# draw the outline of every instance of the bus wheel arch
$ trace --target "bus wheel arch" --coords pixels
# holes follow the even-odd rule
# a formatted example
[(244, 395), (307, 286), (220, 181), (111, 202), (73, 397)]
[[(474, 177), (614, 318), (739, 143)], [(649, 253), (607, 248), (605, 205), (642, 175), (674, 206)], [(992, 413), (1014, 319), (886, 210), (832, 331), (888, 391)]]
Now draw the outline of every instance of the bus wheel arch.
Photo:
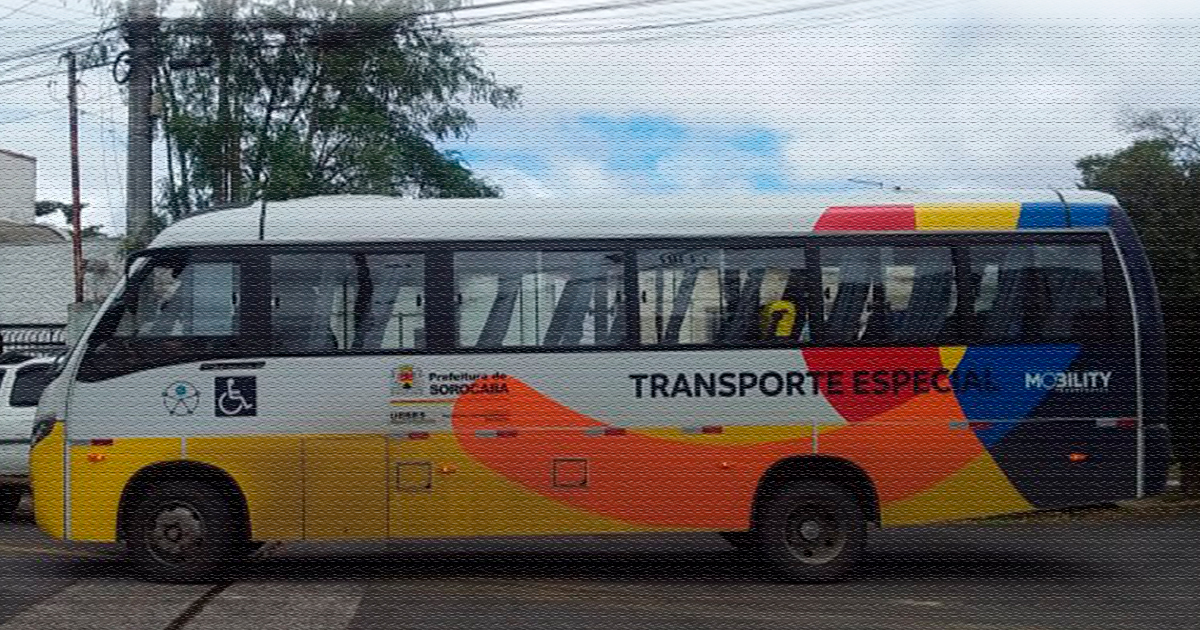
[[(741, 534), (757, 555), (780, 576), (790, 581), (807, 582), (826, 582), (843, 580), (853, 574), (864, 558), (869, 526), (879, 520), (877, 493), (868, 475), (852, 462), (837, 457), (814, 455), (788, 458), (777, 462), (763, 475), (756, 492), (751, 517), (750, 531)], [(737, 535), (730, 542), (738, 547)]]
[(131, 519), (140, 499), (157, 483), (183, 480), (203, 483), (216, 491), (218, 495), (235, 508), (235, 517), (240, 525), (240, 533), (245, 541), (251, 541), (251, 525), (248, 505), (245, 495), (233, 477), (223, 470), (213, 465), (185, 460), (156, 463), (141, 469), (127, 482), (120, 499), (117, 522), (117, 540), (127, 542)]
[(848, 459), (827, 455), (800, 455), (779, 460), (766, 470), (760, 479), (754, 496), (751, 514), (751, 527), (771, 494), (788, 483), (798, 480), (829, 481), (845, 487), (854, 494), (868, 522), (877, 526), (881, 523), (881, 508), (875, 484), (862, 468)]

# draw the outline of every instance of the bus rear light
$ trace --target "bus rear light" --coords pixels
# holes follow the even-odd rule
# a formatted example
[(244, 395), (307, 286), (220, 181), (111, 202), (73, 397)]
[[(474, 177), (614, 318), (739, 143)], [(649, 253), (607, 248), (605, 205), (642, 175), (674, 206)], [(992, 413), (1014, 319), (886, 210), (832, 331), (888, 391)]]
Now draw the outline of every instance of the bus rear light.
[(97, 463), (102, 462), (108, 459), (108, 455), (104, 453), (91, 452), (87, 454), (87, 461), (91, 463)]
[(1096, 427), (1102, 428), (1135, 429), (1138, 425), (1138, 418), (1105, 418), (1096, 420)]
[(1089, 459), (1089, 455), (1085, 453), (1073, 452), (1068, 455), (1068, 459), (1071, 463), (1075, 464), (1082, 463)]

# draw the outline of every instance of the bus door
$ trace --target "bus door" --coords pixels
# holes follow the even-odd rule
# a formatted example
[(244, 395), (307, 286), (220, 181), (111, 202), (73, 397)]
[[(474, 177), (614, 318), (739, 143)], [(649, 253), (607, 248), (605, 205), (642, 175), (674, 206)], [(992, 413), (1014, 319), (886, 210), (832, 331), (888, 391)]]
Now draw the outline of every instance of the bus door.
[(276, 389), (271, 396), (280, 409), (278, 420), (302, 438), (305, 539), (369, 539), (389, 536), (389, 437), (393, 417), (389, 399), (397, 360), (393, 354), (424, 347), (423, 255), (334, 249), (328, 251), (283, 251), (271, 254), (271, 304), (272, 358), (263, 373)]

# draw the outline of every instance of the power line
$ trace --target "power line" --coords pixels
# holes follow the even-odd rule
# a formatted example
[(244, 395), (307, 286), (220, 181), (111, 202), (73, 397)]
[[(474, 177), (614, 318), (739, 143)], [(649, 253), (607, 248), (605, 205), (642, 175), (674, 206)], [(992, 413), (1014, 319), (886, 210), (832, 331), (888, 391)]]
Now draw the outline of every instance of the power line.
[(660, 4), (668, 4), (684, 2), (693, 2), (697, 0), (629, 0), (622, 2), (613, 2), (570, 8), (520, 13), (515, 13), (487, 18), (480, 18), (474, 21), (447, 25), (445, 28), (463, 28), (522, 20), (580, 14), (584, 13), (650, 6)]
[(53, 71), (32, 75), (12, 79), (0, 80), (0, 86), (3, 86), (28, 81), (64, 74), (67, 70), (59, 68)]
[(61, 54), (72, 46), (92, 37), (98, 37), (114, 30), (114, 27), (95, 32), (85, 33), (61, 40), (36, 46), (0, 57), (0, 63), (5, 63), (30, 57), (51, 54)]
[[(633, 6), (622, 9), (614, 9), (611, 16), (591, 18), (586, 23), (594, 26), (625, 25), (632, 23), (645, 23), (678, 16), (693, 17), (707, 16), (719, 12), (727, 13), (730, 6), (721, 2), (704, 2), (697, 6), (669, 7), (665, 5), (687, 4), (698, 0), (676, 0), (659, 4), (643, 6)], [(574, 28), (581, 25), (581, 21), (570, 16), (554, 19), (537, 19), (543, 16), (536, 13), (527, 14), (530, 20), (537, 20), (537, 27), (546, 29), (565, 28)], [(736, 7), (745, 10), (763, 4), (773, 5), (778, 4), (779, 0), (741, 0)], [(450, 28), (461, 28), (469, 26), (469, 22), (451, 23)], [(512, 32), (506, 29), (502, 32)]]
[[(86, 25), (90, 22), (94, 24), (98, 17), (93, 17), (91, 21), (80, 18), (71, 19), (67, 18), (56, 17), (29, 10), (28, 7), (38, 0), (33, 1), (11, 10), (8, 15), (1, 19), (5, 19), (18, 12), (26, 15), (60, 24), (81, 25)], [(6, 31), (21, 30), (15, 27)]]
[(2, 16), (0, 16), (0, 19), (6, 19), (10, 17), (16, 13), (21, 12), (28, 7), (36, 3), (38, 0), (28, 0), (26, 3), (10, 10), (9, 12)]
[[(64, 74), (68, 71), (64, 68), (57, 68), (57, 69), (37, 74), (8, 79), (0, 80), (0, 86), (4, 86), (14, 84), (55, 76)], [(84, 66), (78, 69), (81, 71), (102, 67), (107, 64)]]
[[(895, 16), (976, 1), (974, 0), (949, 0), (941, 2), (933, 1), (909, 0), (884, 7), (893, 10), (845, 12), (822, 18), (812, 18), (813, 23), (800, 23), (790, 22), (777, 28), (803, 29), (819, 28), (852, 24), (868, 20)], [(502, 43), (488, 44), (488, 48), (542, 48), (642, 44), (683, 38), (708, 37), (720, 37), (729, 35), (714, 34), (710, 28), (699, 32), (692, 30), (688, 32), (651, 35), (643, 37), (597, 39), (567, 41)], [(724, 22), (760, 16), (715, 18), (710, 22)], [(494, 36), (477, 36), (481, 39), (490, 39)], [(543, 34), (542, 37), (550, 37), (554, 34)]]
[(559, 31), (548, 33), (509, 33), (493, 35), (483, 37), (499, 39), (546, 36), (588, 35), (633, 32), (685, 27), (737, 20), (750, 19), (821, 10), (874, 2), (879, 0), (827, 0), (822, 2), (752, 13), (748, 13), (655, 24), (647, 24), (595, 29)]
[(52, 108), (4, 120), (0, 120), (0, 125), (10, 124), (20, 122), (63, 110), (66, 106), (60, 106), (58, 107)]

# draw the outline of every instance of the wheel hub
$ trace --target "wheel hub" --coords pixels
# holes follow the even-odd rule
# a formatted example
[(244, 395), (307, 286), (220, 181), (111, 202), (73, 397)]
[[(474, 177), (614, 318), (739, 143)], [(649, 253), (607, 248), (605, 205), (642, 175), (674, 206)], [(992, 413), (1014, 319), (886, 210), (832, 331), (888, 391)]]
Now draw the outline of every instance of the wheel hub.
[(172, 562), (178, 562), (186, 559), (202, 545), (204, 540), (204, 525), (197, 512), (188, 505), (176, 504), (163, 508), (156, 516), (150, 538), (151, 550), (162, 559)]
[(822, 528), (820, 523), (815, 520), (807, 520), (799, 525), (799, 533), (806, 542), (813, 542), (818, 541), (822, 533)]
[(793, 556), (802, 562), (809, 564), (823, 564), (831, 561), (838, 557), (846, 543), (847, 534), (840, 522), (834, 509), (828, 506), (803, 505), (798, 507), (788, 516), (786, 530), (786, 543)]

